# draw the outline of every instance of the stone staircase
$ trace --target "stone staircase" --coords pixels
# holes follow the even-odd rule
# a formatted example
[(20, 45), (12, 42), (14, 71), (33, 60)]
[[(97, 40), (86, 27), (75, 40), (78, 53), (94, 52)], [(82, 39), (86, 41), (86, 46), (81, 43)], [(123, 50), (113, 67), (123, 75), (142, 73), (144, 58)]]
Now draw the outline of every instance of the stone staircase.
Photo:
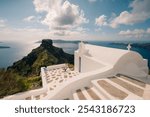
[[(77, 89), (73, 94), (73, 98), (72, 98), (70, 99), (78, 100), (137, 100), (146, 99), (150, 99), (150, 85), (134, 79), (130, 78), (126, 76), (120, 75), (116, 75), (118, 76), (115, 76), (93, 80), (91, 82), (91, 86), (84, 87), (80, 89)], [(35, 100), (39, 100), (48, 95), (45, 92), (44, 94), (35, 96), (33, 97), (27, 97), (26, 100), (30, 100), (34, 99)], [(71, 98), (67, 98), (63, 100), (71, 100), (69, 99)]]
[(96, 80), (91, 81), (92, 85), (91, 87), (85, 87), (81, 89), (76, 90), (73, 94), (73, 99), (78, 100), (136, 100), (145, 99), (144, 97), (144, 93), (145, 91), (149, 92), (147, 95), (147, 96), (149, 96), (149, 100), (150, 98), (150, 93), (149, 89), (147, 91), (146, 87), (150, 85), (145, 83), (144, 83), (140, 81), (127, 77), (128, 76), (118, 75), (120, 76), (116, 76), (105, 78), (103, 78)]
[(82, 89), (78, 89), (73, 95), (73, 96), (75, 100), (100, 100), (105, 99), (105, 97), (99, 93), (99, 91), (94, 87), (88, 88), (90, 87), (85, 87)]

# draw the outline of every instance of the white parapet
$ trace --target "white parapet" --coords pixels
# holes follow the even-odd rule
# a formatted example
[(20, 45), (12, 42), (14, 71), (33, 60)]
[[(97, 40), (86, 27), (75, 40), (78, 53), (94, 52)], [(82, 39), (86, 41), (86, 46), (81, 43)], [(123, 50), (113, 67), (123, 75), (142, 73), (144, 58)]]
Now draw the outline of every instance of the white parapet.
[(41, 72), (42, 84), (43, 87), (47, 87), (46, 76), (45, 72), (46, 68), (45, 67), (41, 67)]
[(19, 93), (5, 97), (4, 96), (3, 100), (24, 100), (28, 98), (35, 99), (36, 96), (39, 96), (44, 94), (47, 93), (47, 89), (45, 88), (41, 88), (39, 89), (33, 90)]

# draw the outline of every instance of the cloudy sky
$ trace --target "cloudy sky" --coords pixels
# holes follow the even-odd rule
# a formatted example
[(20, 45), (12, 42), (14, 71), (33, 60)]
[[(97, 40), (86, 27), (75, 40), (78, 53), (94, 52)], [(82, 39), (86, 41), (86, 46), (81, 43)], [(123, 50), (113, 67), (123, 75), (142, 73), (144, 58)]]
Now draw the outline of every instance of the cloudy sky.
[(121, 40), (150, 40), (150, 0), (0, 0), (0, 41), (34, 41), (39, 40), (45, 38), (59, 39), (78, 40)]

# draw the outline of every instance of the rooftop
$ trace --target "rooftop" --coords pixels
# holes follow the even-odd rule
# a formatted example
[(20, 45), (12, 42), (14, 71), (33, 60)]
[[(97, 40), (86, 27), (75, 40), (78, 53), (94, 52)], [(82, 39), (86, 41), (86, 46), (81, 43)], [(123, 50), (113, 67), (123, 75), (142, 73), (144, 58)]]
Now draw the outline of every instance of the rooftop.
[(86, 49), (88, 49), (90, 55), (94, 58), (101, 62), (106, 63), (110, 65), (115, 65), (121, 57), (125, 55), (130, 52), (134, 52), (132, 51), (126, 50), (114, 48), (106, 47), (99, 46), (88, 44), (84, 44)]
[(70, 80), (79, 74), (79, 73), (73, 70), (73, 68), (70, 68), (66, 65), (56, 68), (50, 68), (50, 66), (48, 66), (48, 67), (44, 69), (45, 71), (46, 79), (47, 85), (48, 83), (49, 90), (53, 90), (67, 81)]

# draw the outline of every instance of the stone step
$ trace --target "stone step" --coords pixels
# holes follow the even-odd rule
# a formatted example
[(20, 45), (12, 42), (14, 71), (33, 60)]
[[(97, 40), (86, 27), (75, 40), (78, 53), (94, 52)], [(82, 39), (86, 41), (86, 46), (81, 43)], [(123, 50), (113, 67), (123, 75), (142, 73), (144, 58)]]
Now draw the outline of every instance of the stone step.
[(31, 97), (27, 97), (27, 98), (24, 99), (26, 100), (31, 100)]
[(142, 89), (146, 87), (146, 83), (142, 82), (137, 80), (123, 75), (115, 76), (118, 78), (120, 78), (120, 79), (125, 81), (129, 83), (138, 87), (142, 88)]
[(83, 93), (82, 90), (83, 89), (78, 89), (78, 91), (77, 89), (75, 93), (73, 93), (73, 98), (76, 100), (86, 100), (86, 98)]
[(66, 99), (62, 99), (65, 100), (71, 100), (68, 98), (64, 98)]
[[(106, 100), (107, 98), (102, 95), (95, 87), (93, 87), (89, 89), (93, 92), (91, 93), (88, 92), (89, 95), (95, 100)], [(92, 95), (94, 93), (97, 95)]]
[(135, 84), (131, 83), (131, 81), (124, 81), (124, 79), (122, 79), (115, 77), (117, 78), (110, 78), (109, 80), (119, 85), (130, 92), (140, 97), (142, 97), (144, 92), (143, 88), (138, 87), (140, 86), (135, 86), (138, 84), (134, 85)]
[[(140, 100), (144, 98), (140, 96), (139, 96), (133, 92), (132, 92), (124, 87), (123, 88), (121, 84), (120, 86), (120, 82), (119, 85), (117, 82), (113, 82), (112, 79), (116, 78), (115, 79), (123, 80), (124, 82), (124, 79), (121, 79), (115, 76), (112, 77), (110, 77), (96, 80), (92, 81), (93, 86), (97, 88), (99, 91), (100, 92), (109, 99), (118, 99), (127, 100), (131, 99), (129, 100), (137, 99), (135, 100), (139, 99)], [(134, 87), (134, 83), (131, 82), (132, 86)], [(125, 81), (125, 83), (128, 83), (128, 81)], [(136, 87), (137, 85), (137, 84), (135, 85)], [(129, 84), (130, 86), (130, 81)], [(140, 87), (139, 85), (138, 88)]]
[(75, 90), (77, 91), (73, 94), (73, 98), (76, 100), (98, 100), (105, 99), (104, 96), (101, 95), (98, 91), (98, 90), (93, 87), (89, 88), (90, 87), (85, 87), (82, 89)]
[(120, 89), (115, 86), (115, 85), (110, 82), (109, 82), (105, 79), (99, 79), (101, 80), (96, 80), (92, 81), (93, 86), (98, 89), (101, 95), (102, 95), (107, 99), (115, 100), (116, 99), (122, 99), (122, 100), (126, 98), (128, 95), (127, 93)]
[(73, 93), (73, 99), (76, 100), (80, 100), (77, 94), (78, 93)]
[(38, 95), (34, 97), (36, 100), (40, 100), (40, 95)]

